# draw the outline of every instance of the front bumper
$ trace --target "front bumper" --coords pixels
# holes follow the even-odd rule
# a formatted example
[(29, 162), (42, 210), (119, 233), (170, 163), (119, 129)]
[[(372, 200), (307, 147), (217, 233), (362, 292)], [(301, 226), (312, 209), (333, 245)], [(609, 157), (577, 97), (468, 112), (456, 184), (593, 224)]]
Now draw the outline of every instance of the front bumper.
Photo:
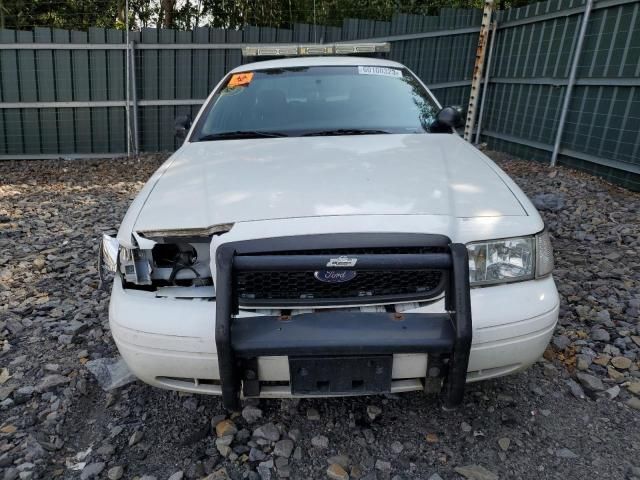
[[(158, 387), (205, 394), (222, 394), (215, 337), (215, 302), (204, 299), (157, 298), (155, 293), (124, 289), (117, 278), (113, 286), (110, 305), (110, 323), (113, 337), (122, 356), (133, 372), (144, 382)], [(548, 277), (542, 279), (470, 290), (473, 319), (473, 338), (468, 367), (467, 382), (481, 380), (509, 374), (526, 368), (538, 359), (548, 344), (558, 318), (559, 298), (553, 279)], [(393, 357), (391, 392), (399, 392), (424, 389), (423, 381), (427, 365), (427, 353), (395, 353)], [(257, 360), (259, 379), (269, 383), (260, 387), (259, 397), (291, 397), (288, 357), (280, 356), (259, 356)], [(406, 310), (403, 314), (444, 312), (444, 301), (440, 300), (427, 306)], [(239, 317), (255, 316), (255, 314), (241, 311)]]

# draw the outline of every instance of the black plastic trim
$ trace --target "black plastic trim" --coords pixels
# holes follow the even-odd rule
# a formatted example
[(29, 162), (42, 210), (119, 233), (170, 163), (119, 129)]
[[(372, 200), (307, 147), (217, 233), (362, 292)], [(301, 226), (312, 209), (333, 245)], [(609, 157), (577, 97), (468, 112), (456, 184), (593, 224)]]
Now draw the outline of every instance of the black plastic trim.
[(455, 332), (449, 313), (420, 314), (370, 313), (341, 311), (299, 314), (284, 321), (280, 317), (274, 316), (241, 317), (234, 319), (232, 327), (232, 348), (238, 357), (274, 356), (283, 355), (366, 355), (397, 353), (446, 353), (452, 351), (455, 343)]

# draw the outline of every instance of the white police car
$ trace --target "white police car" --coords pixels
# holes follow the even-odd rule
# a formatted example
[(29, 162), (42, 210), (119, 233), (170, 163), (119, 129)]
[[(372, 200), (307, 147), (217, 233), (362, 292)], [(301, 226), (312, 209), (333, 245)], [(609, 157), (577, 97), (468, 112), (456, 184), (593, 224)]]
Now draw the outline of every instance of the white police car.
[(458, 136), (452, 127), (460, 120), (456, 110), (441, 106), (426, 86), (407, 67), (393, 61), (342, 56), (300, 57), (246, 64), (231, 71), (214, 90), (192, 123), (180, 119), (176, 129), (186, 137), (183, 145), (156, 171), (132, 203), (115, 238), (103, 237), (102, 263), (116, 272), (109, 311), (112, 336), (130, 369), (142, 380), (158, 387), (223, 396), (226, 407), (236, 408), (240, 395), (266, 397), (354, 395), (418, 390), (442, 391), (445, 407), (461, 403), (465, 382), (507, 375), (529, 366), (543, 353), (558, 319), (559, 298), (551, 275), (553, 261), (549, 238), (538, 212), (514, 182), (486, 156)]

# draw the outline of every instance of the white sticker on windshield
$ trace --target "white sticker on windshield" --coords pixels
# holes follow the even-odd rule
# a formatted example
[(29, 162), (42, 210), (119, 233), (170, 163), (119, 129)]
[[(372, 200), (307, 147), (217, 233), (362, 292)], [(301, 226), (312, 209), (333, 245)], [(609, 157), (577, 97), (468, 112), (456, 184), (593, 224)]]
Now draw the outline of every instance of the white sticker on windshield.
[(397, 69), (387, 67), (371, 66), (358, 66), (358, 70), (359, 74), (370, 75), (376, 75), (396, 77), (402, 77), (402, 72)]

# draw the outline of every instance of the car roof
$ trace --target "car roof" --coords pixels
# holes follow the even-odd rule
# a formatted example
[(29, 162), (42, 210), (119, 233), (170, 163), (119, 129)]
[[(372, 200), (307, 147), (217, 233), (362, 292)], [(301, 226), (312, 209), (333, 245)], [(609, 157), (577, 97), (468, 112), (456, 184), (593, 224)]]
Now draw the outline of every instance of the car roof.
[(242, 72), (252, 70), (262, 70), (276, 68), (299, 67), (324, 66), (356, 66), (360, 65), (405, 68), (402, 64), (394, 61), (376, 58), (346, 56), (340, 55), (338, 56), (296, 57), (288, 57), (245, 64), (235, 68), (229, 73)]

